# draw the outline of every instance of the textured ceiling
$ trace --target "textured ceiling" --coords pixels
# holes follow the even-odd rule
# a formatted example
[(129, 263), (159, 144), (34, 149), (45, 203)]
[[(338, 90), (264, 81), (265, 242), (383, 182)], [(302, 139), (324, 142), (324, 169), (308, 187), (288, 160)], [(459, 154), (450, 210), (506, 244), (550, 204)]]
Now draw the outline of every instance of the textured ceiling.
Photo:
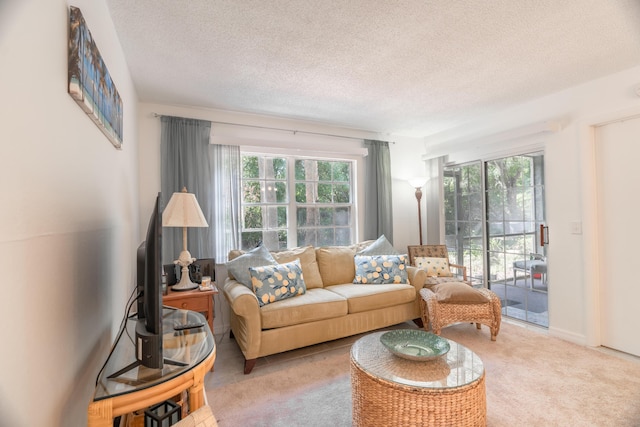
[(294, 118), (397, 135), (424, 136), (451, 129), (514, 105), (622, 70), (640, 65), (640, 0), (288, 0), (106, 0), (141, 102), (197, 106)]

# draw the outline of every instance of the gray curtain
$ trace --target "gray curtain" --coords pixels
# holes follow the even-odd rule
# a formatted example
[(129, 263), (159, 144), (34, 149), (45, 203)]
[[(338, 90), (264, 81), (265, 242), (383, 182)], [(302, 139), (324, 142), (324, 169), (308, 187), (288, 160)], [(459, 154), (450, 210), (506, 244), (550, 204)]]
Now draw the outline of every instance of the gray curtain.
[[(193, 119), (165, 116), (161, 116), (161, 181), (162, 203), (165, 207), (172, 194), (181, 191), (184, 186), (189, 192), (194, 194), (209, 224), (209, 228), (187, 228), (187, 248), (194, 258), (215, 258), (213, 217), (214, 209), (214, 202), (211, 178), (214, 172), (209, 153), (209, 142), (211, 122)], [(177, 259), (182, 249), (182, 228), (166, 227), (163, 230), (163, 263), (168, 264)]]
[(364, 240), (376, 239), (383, 234), (393, 244), (392, 188), (389, 143), (385, 141), (369, 140), (365, 140), (364, 144), (368, 151), (365, 163), (365, 205)]

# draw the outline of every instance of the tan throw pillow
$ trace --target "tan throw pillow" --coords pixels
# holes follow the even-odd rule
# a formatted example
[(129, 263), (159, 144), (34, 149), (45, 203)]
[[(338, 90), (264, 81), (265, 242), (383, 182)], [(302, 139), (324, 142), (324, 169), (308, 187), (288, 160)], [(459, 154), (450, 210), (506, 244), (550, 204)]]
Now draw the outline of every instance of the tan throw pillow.
[(352, 283), (355, 276), (355, 270), (354, 257), (356, 252), (355, 248), (344, 246), (332, 246), (328, 247), (323, 247), (316, 249), (316, 257), (320, 273), (322, 277), (322, 281), (325, 287), (331, 285)]
[(437, 301), (441, 303), (475, 304), (484, 303), (489, 301), (482, 293), (467, 284), (459, 282), (448, 282), (435, 285), (430, 288), (435, 294)]
[(311, 246), (307, 246), (305, 247), (295, 248), (277, 252), (271, 252), (272, 255), (279, 264), (284, 264), (299, 259), (301, 265), (305, 283), (307, 289), (324, 287), (322, 279), (316, 258), (316, 254), (315, 249)]
[(448, 258), (422, 257), (415, 257), (414, 260), (415, 266), (426, 271), (427, 276), (436, 277), (449, 277), (453, 276), (450, 270)]

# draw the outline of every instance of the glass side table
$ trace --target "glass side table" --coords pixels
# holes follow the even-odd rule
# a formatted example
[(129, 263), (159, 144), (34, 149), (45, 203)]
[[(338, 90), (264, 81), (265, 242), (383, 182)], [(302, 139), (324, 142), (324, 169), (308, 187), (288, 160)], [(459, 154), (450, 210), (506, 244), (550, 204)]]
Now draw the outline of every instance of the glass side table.
[[(112, 353), (99, 377), (93, 399), (88, 408), (88, 427), (112, 426), (115, 417), (148, 407), (166, 400), (188, 389), (189, 396), (189, 410), (194, 411), (204, 404), (204, 376), (212, 368), (215, 358), (215, 341), (204, 316), (198, 312), (164, 307), (163, 312), (163, 354), (165, 358), (180, 363), (176, 364), (165, 363), (163, 369), (151, 369), (141, 366), (128, 370), (114, 378), (109, 377), (135, 361), (135, 346), (130, 337), (135, 337), (136, 318), (127, 319), (126, 331), (116, 343)], [(177, 323), (203, 323), (204, 327), (177, 332), (172, 327)]]
[(484, 366), (480, 358), (473, 351), (449, 339), (450, 351), (439, 358), (427, 361), (417, 361), (407, 360), (394, 355), (381, 344), (380, 337), (384, 332), (377, 332), (365, 336), (356, 341), (351, 348), (351, 372), (353, 415), (353, 426), (389, 425), (454, 426), (486, 426), (486, 399)]

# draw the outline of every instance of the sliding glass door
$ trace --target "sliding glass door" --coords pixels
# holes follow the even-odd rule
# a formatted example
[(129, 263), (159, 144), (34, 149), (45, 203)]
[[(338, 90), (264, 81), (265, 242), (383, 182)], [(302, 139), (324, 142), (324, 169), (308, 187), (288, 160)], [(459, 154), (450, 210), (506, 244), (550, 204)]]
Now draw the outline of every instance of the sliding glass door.
[(466, 266), (474, 285), (482, 287), (484, 283), (501, 297), (504, 315), (548, 327), (547, 291), (548, 286), (546, 256), (540, 241), (540, 226), (545, 224), (544, 191), (544, 157), (542, 153), (533, 153), (458, 166), (446, 167), (444, 171), (445, 217), (445, 240), (451, 254), (455, 254), (455, 260)]

